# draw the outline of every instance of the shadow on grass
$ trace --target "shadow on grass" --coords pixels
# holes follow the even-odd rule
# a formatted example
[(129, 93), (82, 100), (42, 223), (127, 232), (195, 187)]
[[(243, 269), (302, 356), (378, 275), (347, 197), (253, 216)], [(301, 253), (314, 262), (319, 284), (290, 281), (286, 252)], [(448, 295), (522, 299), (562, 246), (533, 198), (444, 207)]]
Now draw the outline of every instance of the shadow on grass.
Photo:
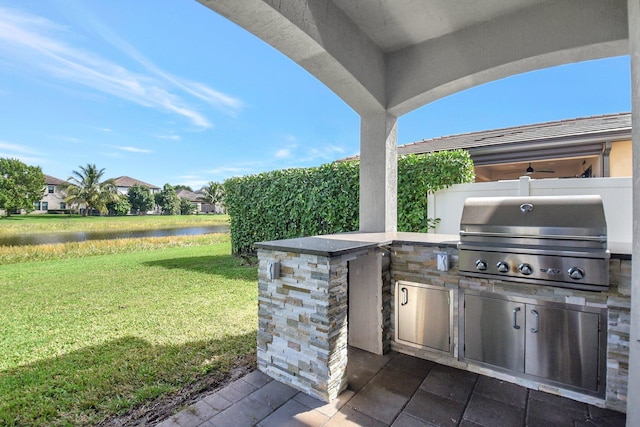
[(257, 265), (248, 265), (244, 259), (230, 255), (213, 255), (211, 256), (203, 256), (180, 258), (161, 259), (143, 263), (144, 265), (169, 269), (180, 269), (202, 273), (221, 276), (231, 279), (253, 280), (257, 282)]
[[(12, 426), (27, 425), (45, 426), (68, 425), (95, 425), (115, 415), (125, 413), (166, 393), (171, 393), (197, 383), (202, 388), (214, 389), (226, 379), (232, 369), (242, 363), (253, 363), (257, 335), (253, 332), (221, 339), (193, 342), (180, 345), (156, 346), (140, 338), (127, 337), (89, 347), (53, 358), (0, 372), (0, 425)], [(193, 394), (203, 390), (189, 390)]]

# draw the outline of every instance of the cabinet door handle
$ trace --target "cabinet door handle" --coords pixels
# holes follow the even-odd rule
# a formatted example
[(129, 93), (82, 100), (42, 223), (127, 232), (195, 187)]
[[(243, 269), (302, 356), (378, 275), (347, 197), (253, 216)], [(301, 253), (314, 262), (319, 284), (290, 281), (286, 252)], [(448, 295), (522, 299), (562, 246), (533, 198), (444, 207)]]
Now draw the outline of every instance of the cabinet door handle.
[(518, 329), (520, 329), (520, 327), (517, 323), (517, 316), (518, 312), (522, 309), (519, 307), (517, 307), (513, 309), (513, 328), (517, 330)]
[(531, 333), (535, 333), (539, 332), (539, 314), (536, 310), (532, 309), (531, 312), (535, 317), (535, 325), (532, 329), (531, 327)]
[(408, 290), (406, 287), (402, 287), (404, 288), (401, 288), (402, 295), (402, 299), (401, 306), (403, 306), (407, 304), (408, 302)]

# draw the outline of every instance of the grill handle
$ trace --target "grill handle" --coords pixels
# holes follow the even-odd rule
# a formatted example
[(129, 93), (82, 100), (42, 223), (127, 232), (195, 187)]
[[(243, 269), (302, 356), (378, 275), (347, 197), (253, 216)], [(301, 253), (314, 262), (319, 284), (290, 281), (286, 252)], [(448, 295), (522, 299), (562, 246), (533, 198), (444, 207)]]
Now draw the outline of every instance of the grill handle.
[(539, 331), (539, 312), (533, 309), (532, 308), (531, 312), (535, 317), (535, 325), (532, 329), (531, 327), (531, 333), (538, 333)]
[(607, 241), (606, 236), (586, 236), (564, 235), (560, 234), (556, 235), (531, 235), (507, 233), (487, 232), (480, 232), (466, 231), (460, 230), (460, 236), (479, 237), (491, 237), (514, 238), (544, 239), (563, 240), (588, 241), (606, 243)]
[(520, 327), (517, 323), (517, 318), (518, 312), (522, 309), (519, 307), (515, 307), (513, 310), (513, 328), (517, 330), (521, 328)]

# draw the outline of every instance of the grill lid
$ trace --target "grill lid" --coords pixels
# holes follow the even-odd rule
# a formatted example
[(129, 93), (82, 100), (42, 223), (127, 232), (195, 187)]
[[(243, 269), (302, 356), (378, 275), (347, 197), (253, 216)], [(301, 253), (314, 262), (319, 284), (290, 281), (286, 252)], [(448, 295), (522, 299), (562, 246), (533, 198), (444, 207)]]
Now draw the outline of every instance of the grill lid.
[(606, 290), (609, 285), (609, 279), (606, 223), (602, 201), (599, 196), (540, 196), (536, 197), (500, 197), (468, 198), (465, 203), (461, 219), (459, 250), (459, 272), (466, 276), (506, 280), (529, 284), (548, 285), (584, 290)]
[(525, 238), (543, 242), (547, 239), (557, 239), (606, 248), (606, 223), (601, 196), (573, 196), (490, 197), (478, 197), (468, 198), (465, 202), (461, 219), (461, 242), (480, 239), (503, 238)]

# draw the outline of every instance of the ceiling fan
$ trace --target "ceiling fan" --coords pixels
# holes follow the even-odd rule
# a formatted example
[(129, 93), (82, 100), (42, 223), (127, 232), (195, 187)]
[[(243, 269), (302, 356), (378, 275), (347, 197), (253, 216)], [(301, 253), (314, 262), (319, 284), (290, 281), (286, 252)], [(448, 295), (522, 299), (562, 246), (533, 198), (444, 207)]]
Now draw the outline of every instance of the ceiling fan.
[(555, 173), (555, 170), (551, 169), (534, 169), (532, 166), (531, 162), (529, 162), (527, 169), (526, 168), (525, 172), (528, 176), (534, 173)]

